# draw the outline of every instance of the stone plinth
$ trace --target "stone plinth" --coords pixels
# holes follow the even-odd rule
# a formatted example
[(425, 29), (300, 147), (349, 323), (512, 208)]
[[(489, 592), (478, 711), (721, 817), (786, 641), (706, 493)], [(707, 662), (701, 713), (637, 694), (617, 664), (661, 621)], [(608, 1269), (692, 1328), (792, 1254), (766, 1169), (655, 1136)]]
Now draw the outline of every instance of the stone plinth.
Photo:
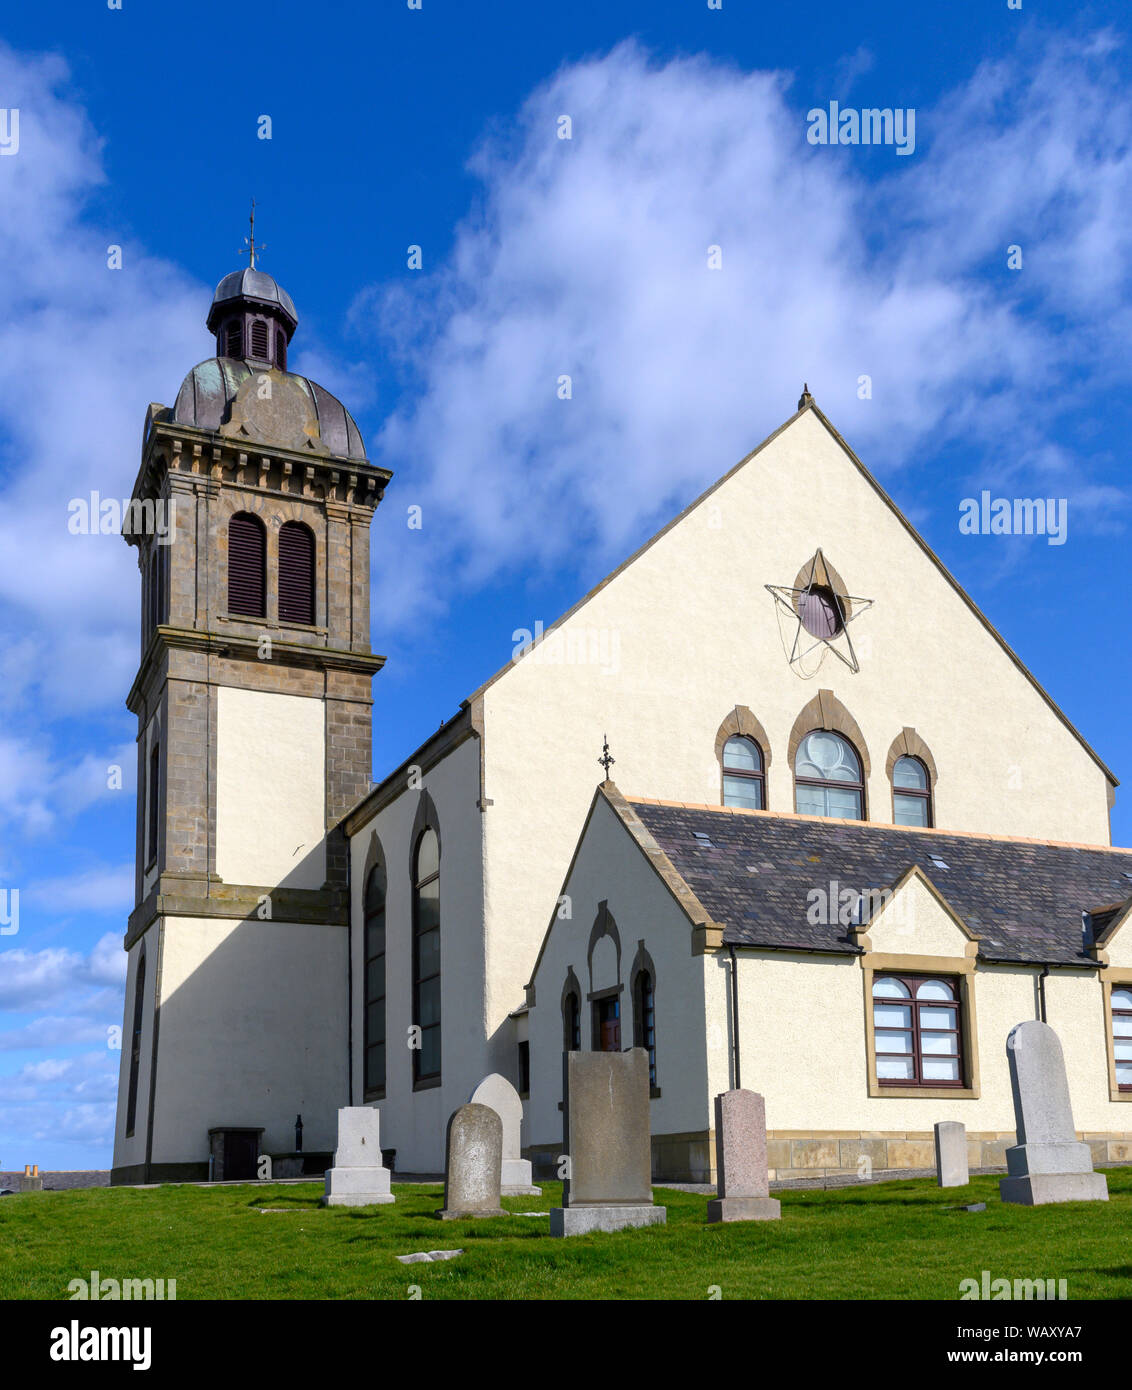
[(934, 1127), (935, 1158), (938, 1187), (966, 1186), (969, 1182), (968, 1152), (965, 1126), (959, 1122), (937, 1122)]
[(321, 1206), (360, 1206), (391, 1203), (396, 1200), (391, 1192), (391, 1175), (381, 1162), (379, 1110), (369, 1107), (345, 1107), (338, 1110), (338, 1146), (335, 1152), (333, 1166), (325, 1172), (325, 1193), (321, 1200)]
[(551, 1236), (564, 1236), (596, 1230), (610, 1230), (666, 1223), (666, 1211), (652, 1202), (648, 1053), (637, 1047), (628, 1052), (568, 1052), (564, 1060), (564, 1148), (569, 1160), (568, 1176), (564, 1183), (563, 1207), (551, 1209)]
[(501, 1183), (501, 1193), (505, 1195), (541, 1195), (541, 1188), (533, 1185), (531, 1162), (521, 1157), (522, 1101), (514, 1087), (501, 1075), (494, 1073), (486, 1077), (476, 1088), (470, 1098), (470, 1102), (487, 1105), (499, 1115), (503, 1128)]
[(449, 1121), (447, 1135), (444, 1207), (435, 1214), (442, 1220), (504, 1216), (508, 1214), (500, 1205), (501, 1188), (503, 1124), (494, 1108), (478, 1103), (469, 1103), (455, 1111)]
[(1108, 1200), (1105, 1176), (1093, 1172), (1090, 1146), (1077, 1140), (1062, 1049), (1056, 1032), (1046, 1024), (1032, 1019), (1014, 1027), (1006, 1040), (1016, 1120), (1017, 1144), (1005, 1151), (1009, 1176), (1000, 1180), (1000, 1195), (1003, 1202), (1032, 1205), (1071, 1201)]
[(715, 1097), (715, 1114), (718, 1197), (708, 1202), (707, 1216), (709, 1223), (780, 1219), (780, 1201), (769, 1197), (765, 1103), (763, 1095), (742, 1089), (733, 1089)]

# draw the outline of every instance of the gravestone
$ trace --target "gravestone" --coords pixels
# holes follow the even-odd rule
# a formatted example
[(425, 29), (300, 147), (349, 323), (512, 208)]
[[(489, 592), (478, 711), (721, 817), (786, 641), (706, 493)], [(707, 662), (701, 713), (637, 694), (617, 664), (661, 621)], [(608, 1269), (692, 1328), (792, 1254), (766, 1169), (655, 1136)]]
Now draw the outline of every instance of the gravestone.
[(333, 1166), (325, 1172), (325, 1192), (320, 1204), (324, 1206), (360, 1206), (391, 1203), (396, 1200), (391, 1192), (391, 1176), (389, 1170), (382, 1166), (380, 1143), (380, 1114), (376, 1108), (364, 1107), (342, 1107), (338, 1111), (338, 1146), (335, 1152)]
[(503, 1076), (493, 1073), (480, 1082), (469, 1101), (489, 1106), (500, 1116), (503, 1128), (501, 1192), (506, 1195), (541, 1195), (541, 1189), (532, 1185), (531, 1161), (522, 1159), (520, 1137), (522, 1114), (522, 1102), (517, 1091)]
[(941, 1187), (966, 1186), (969, 1181), (968, 1156), (965, 1126), (959, 1122), (949, 1121), (935, 1123), (934, 1130), (937, 1185)]
[(1001, 1201), (1034, 1206), (1057, 1202), (1108, 1199), (1106, 1178), (1093, 1171), (1090, 1148), (1077, 1140), (1062, 1049), (1056, 1031), (1040, 1021), (1030, 1020), (1015, 1026), (1006, 1039), (1016, 1120), (1017, 1144), (1005, 1150), (1009, 1176), (1000, 1180)]
[(780, 1201), (769, 1197), (764, 1096), (747, 1090), (733, 1089), (715, 1096), (715, 1113), (717, 1169), (717, 1198), (708, 1202), (708, 1223), (780, 1219)]
[(436, 1213), (441, 1220), (503, 1216), (508, 1214), (500, 1205), (503, 1133), (502, 1121), (495, 1109), (480, 1103), (469, 1103), (456, 1110), (449, 1120), (447, 1133), (444, 1208)]
[(570, 1164), (563, 1191), (563, 1207), (550, 1209), (550, 1236), (561, 1237), (593, 1231), (608, 1231), (637, 1226), (666, 1224), (666, 1209), (652, 1203), (648, 1052), (636, 1047), (629, 1052), (566, 1052), (564, 1059), (564, 1150)]

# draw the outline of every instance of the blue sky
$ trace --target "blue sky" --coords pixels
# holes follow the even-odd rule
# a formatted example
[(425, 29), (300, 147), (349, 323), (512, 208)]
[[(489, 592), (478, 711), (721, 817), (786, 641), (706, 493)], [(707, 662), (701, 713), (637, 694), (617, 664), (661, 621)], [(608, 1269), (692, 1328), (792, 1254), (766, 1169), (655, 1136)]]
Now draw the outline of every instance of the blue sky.
[[(290, 365), (340, 393), (359, 421), (372, 458), (397, 474), (373, 527), (373, 645), (390, 659), (375, 686), (375, 772), (392, 767), (510, 655), (514, 629), (547, 623), (792, 412), (802, 382), (1118, 777), (1132, 777), (1123, 581), (1127, 551), (1132, 132), (1127, 16), (1114, 7), (1005, 2), (785, 6), (645, 0), (542, 6), (510, 0), (233, 8), (203, 0), (190, 6), (44, 4), (5, 15), (0, 37), (0, 109), (20, 108), (20, 149), (0, 162), (0, 367), (0, 890), (20, 889), (19, 932), (0, 941), (0, 1168), (108, 1166), (118, 1059), (107, 1032), (122, 1023), (122, 929), (132, 901), (134, 730), (123, 701), (136, 669), (138, 584), (134, 555), (118, 537), (68, 534), (70, 498), (129, 495), (148, 401), (172, 402), (185, 371), (213, 351), (203, 324), (212, 287), (235, 264), (253, 194), (268, 268), (294, 296), (301, 320)], [(985, 488), (997, 495), (1068, 499), (1068, 541), (960, 535), (959, 502)], [(829, 104), (916, 108), (916, 151), (807, 144), (806, 112)], [(1113, 840), (1132, 843), (1132, 801), (1118, 792)], [(708, 246), (722, 247), (722, 272), (704, 275)], [(554, 391), (561, 373), (575, 381), (568, 405)], [(409, 505), (423, 507), (423, 530), (404, 525)], [(573, 139), (554, 138), (560, 115), (572, 116)], [(423, 270), (407, 269), (408, 246), (422, 247)], [(107, 246), (122, 246), (122, 269), (107, 268)], [(1008, 246), (1022, 247), (1022, 269), (1007, 269)]]

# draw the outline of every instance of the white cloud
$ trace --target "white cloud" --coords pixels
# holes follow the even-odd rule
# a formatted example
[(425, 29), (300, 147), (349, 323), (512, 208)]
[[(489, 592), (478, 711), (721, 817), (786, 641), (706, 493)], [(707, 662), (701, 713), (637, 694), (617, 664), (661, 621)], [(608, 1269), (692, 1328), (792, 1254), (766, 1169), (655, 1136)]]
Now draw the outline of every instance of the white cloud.
[[(792, 411), (803, 380), (876, 470), (898, 466), (922, 446), (963, 439), (974, 465), (1035, 444), (1060, 411), (1087, 398), (1091, 372), (1129, 374), (1125, 350), (1092, 364), (1097, 281), (1111, 289), (1128, 274), (1132, 220), (1131, 100), (1109, 63), (1108, 39), (1077, 43), (1061, 35), (1026, 43), (918, 117), (916, 155), (806, 144), (804, 110), (791, 104), (787, 78), (689, 58), (657, 65), (635, 43), (562, 70), (527, 101), (508, 136), (484, 144), (470, 164), (483, 183), (482, 203), (460, 229), (447, 266), (358, 298), (354, 320), (391, 336), (420, 389), (387, 423), (381, 441), (388, 462), (400, 469), (403, 500), (424, 506), (424, 531), (390, 526), (375, 556), (376, 601), (387, 623), (415, 624), (462, 586), (522, 568), (616, 562), (649, 525), (724, 471)], [(1025, 279), (1006, 271), (1006, 246), (1025, 241)], [(556, 139), (557, 117), (572, 116), (573, 140)], [(872, 400), (858, 400), (858, 376), (872, 377)], [(562, 374), (573, 378), (573, 399), (555, 394)], [(722, 248), (722, 270), (708, 269), (709, 246)], [(1071, 464), (1087, 503), (1086, 463)]]
[[(50, 1008), (70, 1013), (89, 1013), (91, 1008), (104, 1009), (111, 998), (101, 986), (118, 986), (118, 999), (125, 977), (126, 956), (121, 947), (121, 934), (105, 933), (87, 955), (65, 948), (46, 948), (35, 952), (13, 947), (0, 952), (0, 1010), (24, 1012)], [(120, 1018), (120, 1003), (116, 1012)]]

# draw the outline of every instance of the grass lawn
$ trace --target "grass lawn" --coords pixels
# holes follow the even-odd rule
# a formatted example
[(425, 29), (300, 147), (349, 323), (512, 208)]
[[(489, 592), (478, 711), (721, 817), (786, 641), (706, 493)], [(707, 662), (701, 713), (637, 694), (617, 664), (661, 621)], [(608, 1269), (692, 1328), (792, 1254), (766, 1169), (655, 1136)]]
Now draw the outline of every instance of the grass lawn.
[[(69, 1281), (77, 1277), (177, 1279), (176, 1299), (405, 1299), (417, 1284), (424, 1299), (705, 1299), (716, 1285), (725, 1299), (957, 1299), (962, 1278), (1065, 1278), (1069, 1299), (1132, 1298), (1132, 1167), (1107, 1172), (1111, 1201), (1024, 1209), (1000, 1204), (996, 1178), (976, 1177), (967, 1188), (940, 1191), (929, 1178), (832, 1191), (783, 1191), (781, 1222), (707, 1226), (705, 1197), (657, 1187), (656, 1200), (668, 1208), (668, 1226), (552, 1241), (546, 1217), (513, 1217), (442, 1223), (431, 1214), (442, 1204), (440, 1187), (395, 1186), (395, 1206), (319, 1210), (322, 1185), (165, 1186), (155, 1190), (99, 1189), (0, 1198), (0, 1299), (67, 1299)], [(560, 1201), (560, 1184), (545, 1183), (542, 1197), (503, 1198), (510, 1212), (545, 1211)], [(452, 1261), (401, 1266), (394, 1255), (462, 1247), (466, 1254)], [(947, 1210), (960, 1202), (987, 1201), (983, 1213)], [(259, 1207), (285, 1209), (261, 1215)]]

